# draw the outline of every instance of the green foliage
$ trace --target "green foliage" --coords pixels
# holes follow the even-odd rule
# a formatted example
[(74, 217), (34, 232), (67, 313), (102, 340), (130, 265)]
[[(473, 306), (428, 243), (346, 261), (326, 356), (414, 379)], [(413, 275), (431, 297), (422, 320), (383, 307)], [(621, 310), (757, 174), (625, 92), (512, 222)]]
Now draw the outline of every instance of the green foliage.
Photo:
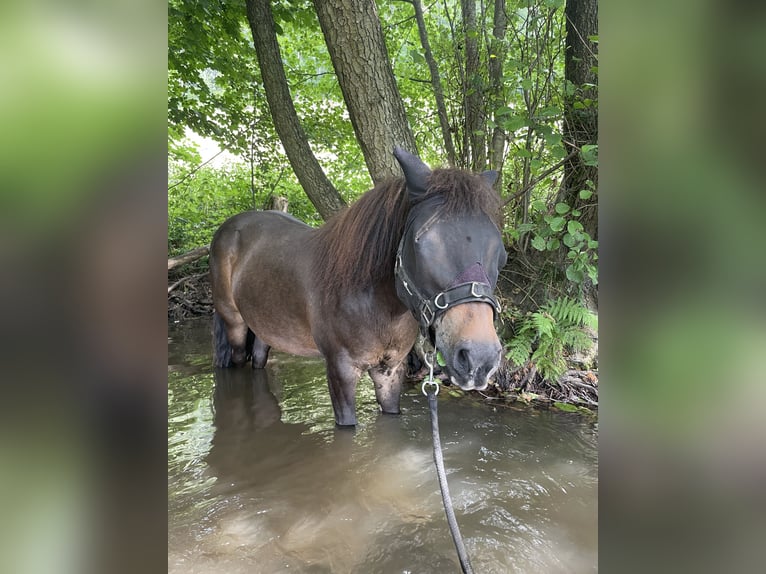
[(245, 4), (243, 0), (170, 0), (168, 7), (168, 110), (169, 136), (172, 142), (182, 139), (186, 128), (213, 139), (234, 153), (244, 154), (250, 150), (255, 140), (261, 147), (277, 140), (271, 128), (265, 99), (255, 80), (259, 77), (256, 60), (245, 16)]
[[(528, 232), (532, 234), (531, 246), (538, 251), (557, 252), (563, 243), (566, 249), (567, 265), (565, 269), (566, 279), (580, 286), (587, 277), (594, 285), (598, 285), (598, 241), (592, 239), (579, 220), (582, 215), (581, 211), (561, 202), (554, 205), (551, 210), (543, 201), (532, 202), (530, 211), (532, 222), (517, 227), (519, 234)], [(579, 191), (579, 198), (584, 200), (589, 198), (594, 194), (595, 188), (592, 181), (587, 180), (588, 189)]]
[[(266, 207), (271, 195), (279, 195), (287, 198), (290, 212), (307, 223), (317, 225), (321, 220), (287, 165), (280, 165), (281, 158), (277, 156), (255, 168), (252, 188), (250, 169), (248, 165), (236, 162), (217, 168), (177, 162), (171, 164), (169, 173), (168, 206), (168, 253), (174, 255), (209, 243), (217, 227), (228, 218), (238, 213), (249, 209)], [(193, 144), (185, 144), (196, 153)]]
[[(597, 242), (585, 232), (577, 205), (552, 201), (561, 182), (561, 169), (549, 170), (567, 155), (562, 140), (564, 113), (572, 98), (576, 108), (591, 111), (598, 106), (596, 86), (576, 86), (564, 78), (565, 34), (563, 0), (505, 0), (506, 32), (502, 38), (493, 36), (493, 10), (478, 11), (476, 40), (479, 46), (479, 73), (467, 79), (460, 3), (453, 0), (424, 5), (426, 31), (441, 77), (453, 141), (459, 156), (464, 155), (466, 143), (464, 97), (466, 91), (481, 94), (482, 115), (487, 118), (485, 142), (500, 129), (504, 139), (503, 178), (506, 195), (530, 186), (529, 197), (507, 206), (504, 239), (510, 244), (528, 237), (532, 249), (564, 257), (567, 283), (597, 282)], [(319, 220), (299, 187), (283, 154), (266, 104), (243, 0), (170, 0), (168, 7), (168, 111), (171, 184), (204, 160), (184, 139), (187, 129), (211, 138), (243, 160), (248, 167), (217, 171), (205, 169), (169, 192), (169, 244), (176, 250), (202, 242), (224, 218), (253, 205), (249, 174), (250, 161), (255, 167), (255, 205), (260, 208), (270, 192), (289, 196), (291, 213), (308, 222)], [(273, 0), (272, 9), (292, 98), (315, 155), (345, 200), (351, 202), (371, 185), (311, 0)], [(403, 2), (378, 2), (378, 11), (398, 86), (423, 159), (430, 164), (444, 164), (445, 158), (433, 91), (411, 4)], [(490, 92), (487, 84), (491, 64), (502, 62), (501, 93)], [(598, 163), (598, 147), (582, 146), (582, 158), (588, 166)], [(595, 184), (580, 191), (578, 201), (595, 200)]]
[(171, 170), (170, 177), (171, 186), (168, 191), (168, 251), (171, 256), (209, 243), (216, 228), (229, 216), (252, 207), (252, 198), (249, 188), (249, 175), (242, 166), (235, 164), (221, 169), (203, 167), (183, 181), (174, 186), (186, 173), (179, 169)]
[(556, 381), (566, 369), (565, 352), (585, 350), (593, 343), (585, 328), (597, 329), (597, 316), (573, 299), (565, 296), (548, 302), (534, 312), (530, 312), (522, 316), (509, 316), (516, 326), (516, 334), (505, 346), (506, 358), (516, 365), (522, 365), (530, 361), (535, 365), (544, 379)]

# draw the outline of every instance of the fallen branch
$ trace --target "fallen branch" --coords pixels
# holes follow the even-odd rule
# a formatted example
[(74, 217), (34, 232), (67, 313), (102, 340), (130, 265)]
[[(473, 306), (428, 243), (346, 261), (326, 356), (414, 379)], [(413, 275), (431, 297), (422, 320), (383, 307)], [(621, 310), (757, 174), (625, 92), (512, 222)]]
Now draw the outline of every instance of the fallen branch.
[(199, 259), (209, 254), (209, 246), (201, 246), (178, 256), (174, 257), (168, 259), (168, 271), (179, 266)]
[(187, 281), (194, 280), (198, 279), (208, 274), (208, 271), (194, 275), (184, 277), (174, 283), (168, 287), (168, 295), (173, 290), (182, 284)]

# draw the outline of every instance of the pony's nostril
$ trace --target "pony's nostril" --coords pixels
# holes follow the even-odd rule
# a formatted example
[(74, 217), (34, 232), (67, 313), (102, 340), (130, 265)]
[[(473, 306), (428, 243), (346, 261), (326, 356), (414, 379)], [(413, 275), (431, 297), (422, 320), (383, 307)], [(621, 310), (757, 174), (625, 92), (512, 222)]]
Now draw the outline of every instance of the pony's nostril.
[(467, 347), (462, 347), (458, 349), (456, 355), (455, 366), (459, 372), (464, 373), (468, 373), (471, 368), (471, 363), (470, 352)]

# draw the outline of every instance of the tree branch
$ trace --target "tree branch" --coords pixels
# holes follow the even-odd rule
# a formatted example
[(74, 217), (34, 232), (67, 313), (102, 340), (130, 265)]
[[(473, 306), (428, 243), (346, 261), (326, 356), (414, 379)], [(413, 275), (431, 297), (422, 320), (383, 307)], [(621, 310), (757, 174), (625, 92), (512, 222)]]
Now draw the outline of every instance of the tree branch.
[(209, 254), (209, 246), (202, 246), (175, 257), (168, 258), (168, 271), (174, 268), (199, 259)]
[(512, 201), (521, 197), (536, 186), (539, 182), (552, 173), (564, 166), (564, 164), (575, 156), (579, 152), (575, 150), (551, 167), (546, 170), (522, 189), (511, 196), (505, 199), (502, 205), (504, 207)]

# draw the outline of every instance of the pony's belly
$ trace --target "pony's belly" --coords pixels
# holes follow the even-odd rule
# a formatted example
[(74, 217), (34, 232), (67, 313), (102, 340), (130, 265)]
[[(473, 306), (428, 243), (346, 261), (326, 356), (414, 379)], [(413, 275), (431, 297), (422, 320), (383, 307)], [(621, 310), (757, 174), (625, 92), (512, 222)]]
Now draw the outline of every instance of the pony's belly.
[(307, 323), (297, 317), (291, 317), (285, 312), (274, 314), (267, 312), (262, 313), (254, 312), (245, 317), (248, 326), (259, 339), (278, 351), (303, 356), (321, 356)]
[(270, 334), (269, 336), (260, 338), (274, 349), (287, 353), (295, 355), (311, 357), (316, 356), (322, 356), (314, 343), (313, 339), (309, 340), (293, 337), (281, 337), (278, 335)]

